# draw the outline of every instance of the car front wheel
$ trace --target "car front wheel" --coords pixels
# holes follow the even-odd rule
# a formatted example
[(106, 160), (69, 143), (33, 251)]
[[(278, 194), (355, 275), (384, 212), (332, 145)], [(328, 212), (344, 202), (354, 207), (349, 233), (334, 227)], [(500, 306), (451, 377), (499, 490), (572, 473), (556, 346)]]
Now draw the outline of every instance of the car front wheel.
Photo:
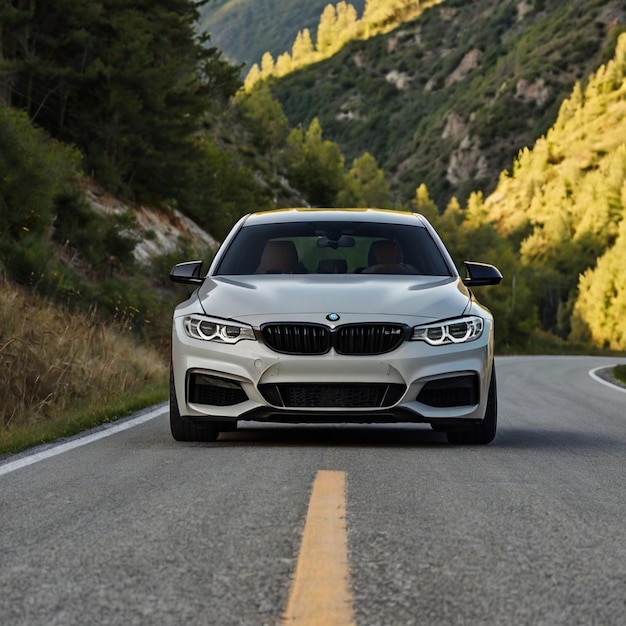
[(485, 414), (483, 421), (479, 424), (470, 428), (456, 429), (450, 429), (446, 431), (446, 436), (449, 443), (454, 444), (476, 444), (483, 445), (491, 443), (495, 437), (497, 428), (497, 389), (495, 368), (495, 364), (492, 368), (492, 372)]

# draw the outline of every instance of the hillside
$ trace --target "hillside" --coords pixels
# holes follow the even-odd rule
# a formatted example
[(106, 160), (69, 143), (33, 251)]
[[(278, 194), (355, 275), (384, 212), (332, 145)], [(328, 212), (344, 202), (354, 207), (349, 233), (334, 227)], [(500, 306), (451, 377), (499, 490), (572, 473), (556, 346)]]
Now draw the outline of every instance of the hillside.
[[(544, 351), (556, 336), (583, 347), (586, 352), (591, 344), (603, 349), (626, 350), (626, 218), (626, 37), (623, 33), (619, 38), (614, 57), (589, 77), (584, 86), (578, 82), (561, 107), (555, 124), (533, 147), (522, 151), (509, 172), (503, 173), (494, 192), (484, 199), (481, 193), (472, 194), (464, 210), (452, 202), (441, 216), (434, 215), (434, 222), (456, 259), (476, 258), (497, 264), (505, 277), (501, 286), (481, 294), (496, 316), (500, 346)], [(416, 209), (427, 209), (431, 206), (424, 188), (419, 191)]]
[[(212, 44), (221, 49), (229, 60), (236, 64), (245, 63), (247, 67), (260, 62), (264, 53), (269, 51), (274, 57), (290, 49), (298, 31), (306, 28), (313, 29), (317, 26), (321, 14), (329, 0), (278, 0), (214, 0), (201, 7), (201, 18), (198, 30), (210, 33)], [(352, 0), (352, 4), (361, 15), (366, 0)]]
[(612, 54), (617, 35), (626, 25), (626, 13), (620, 1), (574, 0), (567, 3), (526, 2), (522, 0), (448, 0), (423, 12), (422, 16), (389, 33), (364, 41), (354, 41), (332, 58), (272, 81), (272, 93), (281, 103), (291, 126), (308, 126), (313, 118), (319, 118), (325, 137), (338, 143), (348, 162), (368, 150), (384, 170), (397, 201), (408, 202), (423, 181), (437, 203), (445, 205), (453, 195), (464, 201), (472, 190), (493, 191), (500, 172), (508, 168), (522, 146), (531, 146), (554, 122), (561, 102), (570, 92), (576, 80), (584, 79)]
[(621, 35), (613, 59), (591, 77), (583, 90), (578, 84), (561, 108), (556, 123), (532, 149), (523, 151), (515, 163), (510, 175), (502, 177), (495, 192), (485, 202), (485, 215), (510, 242), (522, 241), (516, 251), (522, 264), (533, 273), (535, 299), (540, 305), (541, 323), (572, 339), (618, 350), (626, 350), (626, 219), (626, 54), (626, 35)]

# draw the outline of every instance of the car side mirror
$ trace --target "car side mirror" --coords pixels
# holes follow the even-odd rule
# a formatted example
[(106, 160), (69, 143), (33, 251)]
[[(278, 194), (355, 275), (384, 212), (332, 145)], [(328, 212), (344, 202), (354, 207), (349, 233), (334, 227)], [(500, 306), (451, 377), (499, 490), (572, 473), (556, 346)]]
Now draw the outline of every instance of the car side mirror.
[(487, 264), (466, 261), (464, 262), (469, 277), (463, 279), (463, 283), (468, 287), (472, 287), (492, 285), (496, 285), (500, 283), (503, 277), (499, 270), (495, 266)]
[(191, 261), (177, 264), (171, 270), (169, 275), (171, 282), (187, 284), (198, 285), (203, 284), (203, 278), (201, 275), (203, 261)]

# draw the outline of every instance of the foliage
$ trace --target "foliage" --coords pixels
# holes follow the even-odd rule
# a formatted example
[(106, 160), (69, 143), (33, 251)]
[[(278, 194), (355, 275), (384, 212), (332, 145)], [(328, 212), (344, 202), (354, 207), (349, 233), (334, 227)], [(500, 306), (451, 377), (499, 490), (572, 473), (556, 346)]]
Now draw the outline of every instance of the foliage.
[(289, 123), (279, 102), (273, 98), (268, 85), (265, 83), (261, 83), (248, 93), (241, 92), (237, 101), (247, 122), (247, 127), (251, 131), (255, 145), (260, 150), (269, 155), (275, 155), (284, 144), (290, 131)]
[(218, 102), (232, 95), (239, 88), (238, 70), (221, 60), (219, 50), (206, 45), (206, 38), (198, 38), (193, 30), (199, 11), (192, 0), (161, 0), (151, 3), (149, 12), (139, 0), (86, 1), (78, 3), (67, 0), (48, 0), (29, 3), (28, 9), (18, 6), (15, 10), (20, 26), (2, 37), (0, 90), (8, 104), (26, 110), (31, 118), (59, 139), (77, 145), (85, 154), (85, 168), (111, 191), (150, 200), (175, 198), (184, 207), (197, 192), (199, 181), (191, 176), (192, 164), (201, 157), (201, 149), (194, 137), (202, 119)]
[(617, 365), (613, 370), (613, 375), (620, 381), (625, 384), (626, 384), (626, 365)]
[(95, 211), (87, 202), (81, 189), (77, 187), (67, 191), (58, 198), (56, 205), (57, 215), (54, 223), (53, 238), (61, 247), (77, 251), (89, 265), (91, 274), (96, 278), (103, 278), (111, 274), (114, 270), (129, 271), (134, 263), (133, 251), (140, 238), (130, 214), (104, 215)]
[[(285, 51), (289, 50), (298, 33), (307, 30), (314, 34), (325, 6), (329, 4), (329, 0), (279, 0), (214, 0), (203, 5), (200, 9), (201, 16), (199, 24), (200, 31), (211, 33), (212, 41), (235, 63), (245, 62), (248, 68), (254, 64), (259, 64), (264, 53), (268, 52), (276, 59)], [(349, 0), (360, 15), (363, 11), (366, 0)]]
[(293, 184), (305, 194), (313, 206), (331, 207), (343, 183), (344, 158), (336, 144), (322, 138), (322, 130), (318, 120), (314, 119), (307, 130), (299, 128), (292, 130), (287, 140), (289, 153), (288, 168), (289, 177)]
[(203, 147), (203, 159), (197, 163), (200, 180), (204, 181), (203, 201), (197, 204), (192, 211), (188, 210), (187, 213), (216, 238), (220, 240), (226, 235), (236, 220), (246, 213), (274, 208), (272, 200), (267, 189), (260, 189), (252, 171), (241, 164), (234, 154), (219, 149), (208, 141)]
[(317, 62), (330, 58), (342, 49), (349, 42), (358, 39), (366, 39), (393, 29), (404, 22), (417, 16), (427, 7), (438, 3), (442, 0), (426, 0), (422, 2), (415, 2), (411, 0), (366, 0), (362, 18), (358, 19), (357, 10), (351, 3), (341, 0), (336, 5), (327, 4), (321, 14), (316, 33), (316, 41), (314, 45), (308, 28), (298, 31), (290, 52), (285, 52), (279, 56), (275, 63), (271, 52), (265, 52), (262, 57), (260, 69), (256, 62), (251, 68), (245, 80), (245, 89), (250, 89), (261, 80), (266, 80), (271, 77), (280, 77)]
[(480, 293), (481, 300), (491, 308), (496, 318), (498, 350), (510, 351), (537, 349), (542, 344), (569, 341), (568, 346), (596, 346), (601, 349), (626, 350), (626, 286), (623, 269), (626, 264), (626, 136), (626, 34), (618, 38), (614, 58), (589, 77), (586, 85), (577, 84), (562, 105), (553, 127), (532, 149), (522, 149), (510, 172), (503, 172), (495, 192), (485, 199), (480, 192), (472, 192), (464, 209), (454, 197), (441, 216), (424, 183), (419, 186), (411, 203), (413, 208), (422, 212), (434, 223), (455, 259), (479, 260), (496, 264), (505, 276), (500, 287)]
[(411, 202), (411, 207), (414, 211), (423, 215), (427, 219), (432, 222), (436, 220), (439, 214), (439, 210), (437, 206), (430, 197), (428, 190), (425, 184), (423, 182), (416, 190), (415, 196)]
[(106, 216), (96, 212), (86, 201), (83, 188), (79, 184), (79, 155), (76, 150), (49, 138), (44, 131), (33, 126), (24, 113), (0, 104), (0, 265), (12, 280), (29, 287), (38, 294), (69, 306), (74, 310), (97, 310), (99, 320), (118, 320), (134, 328), (145, 338), (153, 338), (158, 345), (169, 330), (169, 323), (162, 324), (163, 297), (155, 292), (141, 275), (135, 272), (133, 251), (139, 237), (130, 216)]
[(590, 341), (595, 344), (609, 349), (626, 351), (626, 274), (624, 270), (626, 266), (626, 219), (620, 223), (620, 234), (614, 246), (598, 259), (597, 265), (586, 270), (579, 280), (579, 291), (573, 311), (572, 330), (572, 339)]
[[(499, 287), (481, 289), (478, 295), (480, 301), (488, 307), (494, 315), (497, 328), (496, 334), (497, 350), (506, 352), (523, 350), (538, 325), (537, 310), (530, 288), (530, 272), (520, 267), (514, 251), (486, 218), (480, 193), (471, 197), (466, 210), (462, 210), (457, 202), (451, 202), (442, 215), (434, 217), (433, 223), (456, 262), (459, 272), (464, 275), (463, 260), (475, 260), (496, 265), (505, 278)], [(428, 205), (429, 200), (424, 189), (419, 194), (422, 205)]]
[(337, 206), (350, 207), (392, 208), (391, 195), (382, 169), (378, 168), (375, 158), (367, 152), (360, 157), (354, 160), (352, 167), (346, 175), (344, 188), (338, 192), (336, 202)]
[(329, 59), (305, 67), (271, 82), (272, 93), (282, 104), (291, 125), (306, 127), (317, 116), (327, 138), (338, 143), (348, 163), (368, 151), (382, 167), (396, 202), (406, 202), (423, 182), (438, 205), (444, 207), (454, 195), (464, 204), (472, 191), (493, 192), (500, 172), (509, 168), (521, 147), (530, 146), (553, 125), (561, 102), (570, 93), (576, 81), (595, 71), (615, 42), (615, 32), (623, 26), (612, 24), (607, 15), (623, 15), (619, 1), (576, 0), (566, 3), (525, 3), (527, 11), (519, 14), (517, 0), (464, 2), (460, 0), (448, 0), (443, 4), (425, 9), (420, 16), (387, 33), (369, 39), (352, 41)]
[[(267, 160), (263, 174), (268, 181), (273, 181), (274, 201), (277, 206), (292, 206), (302, 204), (330, 207), (345, 206), (367, 206), (392, 207), (391, 195), (383, 172), (372, 155), (367, 152), (353, 160), (352, 167), (346, 172), (344, 159), (337, 144), (323, 137), (323, 131), (318, 121), (313, 120), (306, 130), (301, 127), (291, 130), (280, 103), (272, 96), (267, 82), (261, 82), (248, 92), (239, 92), (234, 104), (253, 147), (255, 155), (262, 154)], [(286, 193), (297, 191), (296, 197), (291, 193), (289, 198), (280, 197), (280, 192)]]
[(3, 296), (0, 304), (0, 454), (34, 444), (53, 437), (66, 436), (100, 421), (122, 415), (131, 408), (138, 408), (165, 398), (167, 384), (167, 362), (152, 348), (139, 345), (121, 325), (103, 324), (93, 311), (74, 315), (63, 307), (44, 302), (0, 277)]
[(53, 140), (43, 131), (32, 126), (24, 113), (11, 109), (0, 102), (0, 240), (18, 242), (29, 234), (39, 236), (44, 235), (54, 220), (55, 202), (63, 190), (79, 173), (78, 165), (80, 156), (76, 151)]

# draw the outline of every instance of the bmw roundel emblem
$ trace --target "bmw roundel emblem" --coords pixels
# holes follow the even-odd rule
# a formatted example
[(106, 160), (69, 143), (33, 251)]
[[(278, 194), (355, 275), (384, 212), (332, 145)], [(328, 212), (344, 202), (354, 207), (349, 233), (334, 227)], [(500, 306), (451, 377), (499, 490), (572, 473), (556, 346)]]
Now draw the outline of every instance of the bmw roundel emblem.
[(332, 322), (338, 321), (340, 318), (340, 316), (336, 313), (331, 313), (326, 316), (326, 319)]

